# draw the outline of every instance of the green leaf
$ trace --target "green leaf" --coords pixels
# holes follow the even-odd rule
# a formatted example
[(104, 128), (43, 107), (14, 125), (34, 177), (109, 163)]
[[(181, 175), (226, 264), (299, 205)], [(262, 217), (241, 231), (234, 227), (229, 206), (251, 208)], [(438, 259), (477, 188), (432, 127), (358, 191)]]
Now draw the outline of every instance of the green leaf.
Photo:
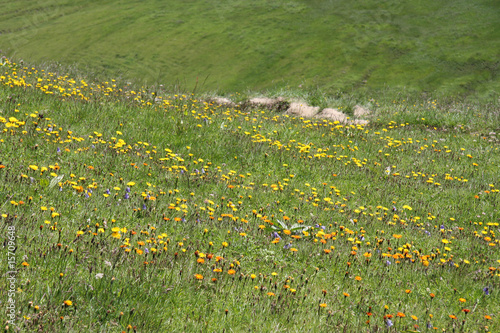
[(40, 181), (40, 185), (43, 187), (45, 187), (49, 186), (49, 181), (46, 179), (41, 179)]

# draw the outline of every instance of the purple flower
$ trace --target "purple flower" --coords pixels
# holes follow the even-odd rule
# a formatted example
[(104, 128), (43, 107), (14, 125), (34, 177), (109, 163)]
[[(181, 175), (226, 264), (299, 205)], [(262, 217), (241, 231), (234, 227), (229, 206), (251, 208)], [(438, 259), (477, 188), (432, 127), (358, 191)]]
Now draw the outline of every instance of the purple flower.
[(429, 236), (431, 236), (431, 233), (429, 231), (425, 230), (425, 234)]
[(111, 194), (110, 190), (108, 189), (107, 188), (105, 193), (109, 195)]
[(126, 193), (124, 197), (124, 199), (129, 199), (130, 198), (129, 193)]
[(365, 239), (364, 235), (363, 237), (362, 235), (360, 238), (361, 241), (364, 241)]
[(89, 198), (89, 195), (87, 191), (85, 194), (85, 198)]
[(288, 250), (289, 249), (291, 248), (292, 244), (289, 243), (285, 245), (284, 246), (283, 248)]
[(131, 191), (130, 187), (127, 187), (126, 190), (127, 193), (130, 193)]
[(440, 229), (444, 230), (446, 228), (444, 227), (446, 226), (442, 225), (441, 224)]
[(149, 249), (147, 248), (145, 248), (144, 251), (147, 255), (149, 253)]
[(63, 190), (62, 187), (59, 187), (59, 191), (62, 191)]
[(391, 265), (393, 263), (391, 261), (387, 260), (386, 263), (387, 266)]
[(277, 232), (273, 232), (272, 236), (275, 238), (277, 238), (281, 239), (281, 238)]
[(142, 209), (142, 210), (146, 210), (147, 208), (146, 204), (143, 204)]
[(61, 151), (59, 147), (57, 147), (57, 153), (60, 153)]
[(430, 322), (427, 323), (427, 328), (430, 329), (434, 328), (433, 327), (432, 323)]
[(386, 327), (389, 328), (393, 326), (393, 324), (391, 320), (390, 319), (386, 319)]
[(489, 289), (489, 287), (485, 287), (484, 289), (483, 287), (483, 293), (484, 291), (485, 295), (489, 295), (490, 294)]

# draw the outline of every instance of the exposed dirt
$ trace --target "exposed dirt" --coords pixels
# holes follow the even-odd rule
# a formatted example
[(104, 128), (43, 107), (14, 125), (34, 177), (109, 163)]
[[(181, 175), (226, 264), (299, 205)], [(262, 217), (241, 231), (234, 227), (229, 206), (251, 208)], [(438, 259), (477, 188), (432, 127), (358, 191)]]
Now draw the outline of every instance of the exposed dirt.
[[(359, 118), (364, 117), (371, 115), (371, 111), (361, 106), (357, 105), (354, 108), (354, 119), (343, 113), (337, 109), (330, 108), (326, 108), (322, 110), (318, 107), (310, 106), (303, 102), (289, 102), (281, 97), (276, 98), (258, 97), (249, 100), (238, 105), (239, 108), (244, 109), (252, 107), (259, 107), (277, 111), (278, 112), (284, 112), (289, 115), (307, 118), (316, 118), (329, 119), (347, 124), (366, 124), (370, 121)], [(230, 106), (237, 106), (227, 98), (217, 97), (212, 100), (218, 104)]]
[(367, 109), (362, 107), (363, 106), (356, 105), (354, 108), (354, 116), (357, 117), (362, 117), (370, 114), (371, 112), (371, 111)]
[(290, 102), (286, 101), (285, 99), (281, 97), (276, 98), (260, 97), (256, 97), (258, 98), (253, 98), (249, 100), (249, 104), (254, 107), (256, 106), (259, 107), (263, 107), (270, 110), (274, 110), (278, 112), (283, 112), (288, 110), (290, 106)]
[(306, 103), (301, 103), (295, 102), (290, 104), (290, 106), (286, 112), (287, 114), (294, 115), (302, 117), (309, 118), (316, 116), (319, 113), (320, 109), (319, 107), (315, 107), (307, 105)]

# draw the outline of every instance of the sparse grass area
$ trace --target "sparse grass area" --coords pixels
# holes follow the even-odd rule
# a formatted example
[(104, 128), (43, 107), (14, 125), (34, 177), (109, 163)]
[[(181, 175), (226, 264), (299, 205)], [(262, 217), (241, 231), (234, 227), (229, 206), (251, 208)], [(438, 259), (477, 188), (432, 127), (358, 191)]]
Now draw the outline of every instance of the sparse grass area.
[[(171, 94), (155, 89), (138, 88), (113, 81), (95, 82), (86, 77), (70, 76), (6, 61), (1, 64), (0, 81), (0, 224), (2, 231), (2, 271), (10, 271), (0, 279), (1, 321), (7, 331), (107, 331), (169, 332), (189, 331), (350, 331), (500, 331), (500, 293), (499, 210), (499, 105), (432, 100), (409, 94), (402, 99), (366, 101), (374, 112), (369, 125), (345, 125), (326, 120), (294, 118), (275, 111), (218, 106), (195, 95)], [(7, 323), (9, 298), (15, 301), (15, 324)], [(336, 102), (347, 106), (354, 96), (343, 95)]]
[(57, 61), (67, 67), (76, 64), (84, 72), (99, 74), (102, 79), (120, 76), (149, 84), (161, 83), (190, 90), (228, 94), (238, 91), (302, 90), (320, 105), (325, 101), (322, 94), (316, 94), (318, 86), (329, 96), (339, 93), (351, 95), (369, 94), (374, 99), (386, 90), (409, 91), (410, 96), (422, 92), (450, 96), (491, 99), (497, 97), (499, 89), (500, 30), (498, 24), (500, 5), (498, 1), (486, 0), (448, 0), (437, 2), (429, 0), (403, 1), (338, 0), (256, 1), (172, 1), (156, 0), (140, 1), (122, 0), (77, 2), (65, 0), (52, 0), (41, 3), (34, 1), (0, 1), (0, 48), (8, 56), (42, 63)]

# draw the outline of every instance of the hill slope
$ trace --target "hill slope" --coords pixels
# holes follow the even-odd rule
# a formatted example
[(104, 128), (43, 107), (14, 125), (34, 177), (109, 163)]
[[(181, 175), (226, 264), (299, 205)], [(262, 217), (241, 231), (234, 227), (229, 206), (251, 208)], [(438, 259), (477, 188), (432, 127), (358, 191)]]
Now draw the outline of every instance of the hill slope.
[(198, 89), (209, 90), (234, 91), (293, 87), (323, 87), (331, 91), (386, 87), (425, 91), (435, 90), (447, 94), (465, 94), (478, 93), (485, 97), (499, 90), (500, 29), (498, 25), (500, 2), (484, 0), (472, 2), (464, 0), (435, 2), (428, 0), (400, 3), (392, 0), (380, 2), (335, 0), (327, 1), (213, 1), (143, 1), (121, 0), (76, 2), (65, 0), (53, 0), (42, 5), (35, 1), (2, 2), (0, 18), (0, 48), (7, 55), (39, 62), (56, 60), (67, 66), (75, 63), (107, 75), (138, 78), (148, 83), (159, 82), (169, 85), (176, 84), (192, 90), (198, 79)]

